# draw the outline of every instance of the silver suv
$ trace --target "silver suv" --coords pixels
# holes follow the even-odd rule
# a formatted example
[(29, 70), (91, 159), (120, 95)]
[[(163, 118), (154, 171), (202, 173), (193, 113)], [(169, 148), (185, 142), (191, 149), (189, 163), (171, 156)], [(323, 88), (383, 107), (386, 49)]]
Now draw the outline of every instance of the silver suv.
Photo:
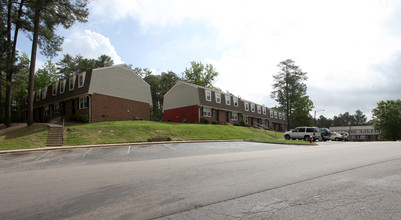
[(321, 140), (321, 134), (318, 128), (316, 127), (298, 127), (290, 131), (288, 131), (284, 133), (284, 136), (286, 140), (288, 140), (293, 139), (291, 140), (299, 139), (307, 141), (309, 141), (309, 140), (311, 137), (313, 141), (320, 140)]

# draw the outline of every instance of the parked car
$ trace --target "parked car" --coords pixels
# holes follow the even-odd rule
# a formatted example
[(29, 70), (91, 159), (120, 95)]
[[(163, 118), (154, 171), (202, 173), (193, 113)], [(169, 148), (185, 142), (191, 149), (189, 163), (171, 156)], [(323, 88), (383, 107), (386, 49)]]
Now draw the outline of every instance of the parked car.
[(340, 134), (336, 132), (331, 132), (331, 140), (338, 141), (342, 141), (343, 140), (343, 136)]
[(321, 139), (324, 141), (331, 140), (331, 133), (329, 129), (325, 128), (319, 128), (319, 130), (321, 134)]
[(319, 129), (316, 127), (298, 127), (290, 131), (288, 131), (284, 133), (284, 136), (286, 140), (288, 140), (293, 139), (291, 140), (299, 139), (307, 141), (309, 141), (311, 137), (313, 141), (320, 140), (321, 140), (321, 135)]
[(343, 136), (343, 140), (346, 141), (350, 141), (350, 138), (348, 133), (346, 132), (339, 132), (341, 133), (339, 134)]

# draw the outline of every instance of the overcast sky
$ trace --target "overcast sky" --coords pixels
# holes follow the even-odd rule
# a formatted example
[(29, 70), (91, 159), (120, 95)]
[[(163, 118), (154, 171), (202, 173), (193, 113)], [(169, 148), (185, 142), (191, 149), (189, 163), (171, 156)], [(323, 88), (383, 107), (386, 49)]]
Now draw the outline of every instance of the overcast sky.
[[(170, 70), (180, 75), (193, 60), (213, 64), (219, 73), (214, 85), (241, 97), (273, 108), (277, 103), (270, 98), (274, 76), (278, 71), (277, 64), (286, 59), (292, 59), (304, 71), (308, 73), (308, 94), (318, 110), (317, 116), (331, 117), (349, 111), (352, 115), (358, 108), (370, 118), (372, 110), (380, 100), (400, 99), (401, 93), (401, 1), (395, 0), (284, 0), (276, 1), (264, 0), (258, 1), (246, 0), (242, 1), (204, 0), (170, 0), (166, 1), (146, 0), (93, 0), (90, 5), (89, 23), (77, 24), (67, 30), (60, 30), (60, 34), (64, 36), (63, 53), (74, 55), (80, 54), (89, 58), (96, 58), (102, 54), (106, 54), (112, 57), (116, 63), (127, 63), (137, 67), (153, 69), (156, 74)], [(46, 61), (46, 57), (39, 57), (39, 65)], [(23, 43), (20, 48), (28, 47)], [(56, 62), (61, 56), (52, 60)]]

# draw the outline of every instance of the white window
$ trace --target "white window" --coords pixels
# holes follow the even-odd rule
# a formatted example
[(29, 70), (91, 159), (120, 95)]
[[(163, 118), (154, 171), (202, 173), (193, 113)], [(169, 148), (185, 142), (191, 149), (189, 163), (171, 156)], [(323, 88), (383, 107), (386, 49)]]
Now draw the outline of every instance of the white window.
[(44, 115), (49, 115), (49, 114), (50, 109), (48, 105), (47, 107), (45, 107), (44, 111)]
[(266, 115), (266, 107), (263, 107), (263, 115)]
[(83, 87), (85, 78), (85, 73), (80, 73), (78, 76), (78, 88), (79, 88)]
[(55, 104), (54, 107), (54, 113), (60, 113), (60, 104)]
[(274, 116), (276, 120), (278, 117), (278, 112), (274, 111)]
[(251, 112), (255, 112), (255, 104), (251, 104)]
[(36, 100), (39, 101), (41, 96), (41, 89), (38, 89), (37, 93), (36, 91)]
[(361, 135), (360, 138), (361, 139), (366, 139), (366, 136), (365, 135)]
[(246, 102), (244, 103), (245, 111), (249, 111), (249, 103)]
[(80, 98), (79, 101), (79, 108), (82, 109), (89, 107), (88, 106), (88, 102), (87, 97), (83, 98)]
[(219, 93), (215, 93), (216, 104), (217, 103), (221, 103), (221, 94)]
[(238, 113), (236, 113), (232, 112), (231, 115), (231, 120), (236, 121), (238, 120)]
[(211, 101), (211, 91), (207, 91), (206, 89), (205, 94), (206, 101)]
[(207, 117), (211, 117), (212, 116), (211, 109), (209, 108), (205, 108), (204, 106), (202, 115)]
[(63, 93), (64, 93), (65, 89), (66, 80), (61, 80), (60, 83), (60, 94)]
[(282, 120), (285, 120), (285, 113), (282, 113)]
[(261, 114), (261, 105), (260, 107), (258, 104), (257, 109), (258, 114)]
[(279, 119), (282, 119), (282, 113), (280, 111), (279, 115)]
[(225, 97), (226, 105), (230, 105), (231, 97), (227, 95), (225, 95)]
[(52, 95), (55, 96), (57, 94), (58, 84), (59, 83), (56, 83), (52, 85)]
[(244, 121), (248, 124), (249, 120), (248, 121), (248, 117), (244, 117)]
[(73, 90), (75, 86), (75, 82), (76, 76), (73, 76), (69, 78), (69, 90)]
[(44, 87), (46, 88), (42, 88), (42, 99), (46, 99), (46, 98), (48, 87)]
[(270, 118), (273, 118), (274, 117), (273, 113), (274, 114), (272, 110), (270, 110)]
[(235, 107), (238, 107), (238, 98), (234, 97), (233, 98), (233, 102)]

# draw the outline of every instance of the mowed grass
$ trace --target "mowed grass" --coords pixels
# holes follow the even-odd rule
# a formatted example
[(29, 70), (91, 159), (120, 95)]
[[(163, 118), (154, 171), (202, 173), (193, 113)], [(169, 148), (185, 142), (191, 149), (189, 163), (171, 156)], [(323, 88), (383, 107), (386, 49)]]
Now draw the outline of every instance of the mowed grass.
[(4, 129), (0, 130), (0, 150), (26, 149), (31, 148), (36, 148), (45, 147), (47, 139), (48, 131), (48, 126), (44, 124), (34, 124), (28, 127), (24, 126), (19, 128), (11, 129)]
[(294, 143), (295, 141), (285, 141), (282, 133), (270, 131), (265, 131), (244, 127), (222, 125), (200, 124), (167, 123), (146, 121), (110, 121), (80, 125), (71, 125), (66, 127), (65, 132), (65, 145), (72, 145), (104, 144), (117, 143), (123, 143), (148, 141), (149, 138), (160, 137), (169, 137), (173, 140), (177, 141), (192, 140), (224, 140), (239, 139), (257, 141), (289, 142)]

